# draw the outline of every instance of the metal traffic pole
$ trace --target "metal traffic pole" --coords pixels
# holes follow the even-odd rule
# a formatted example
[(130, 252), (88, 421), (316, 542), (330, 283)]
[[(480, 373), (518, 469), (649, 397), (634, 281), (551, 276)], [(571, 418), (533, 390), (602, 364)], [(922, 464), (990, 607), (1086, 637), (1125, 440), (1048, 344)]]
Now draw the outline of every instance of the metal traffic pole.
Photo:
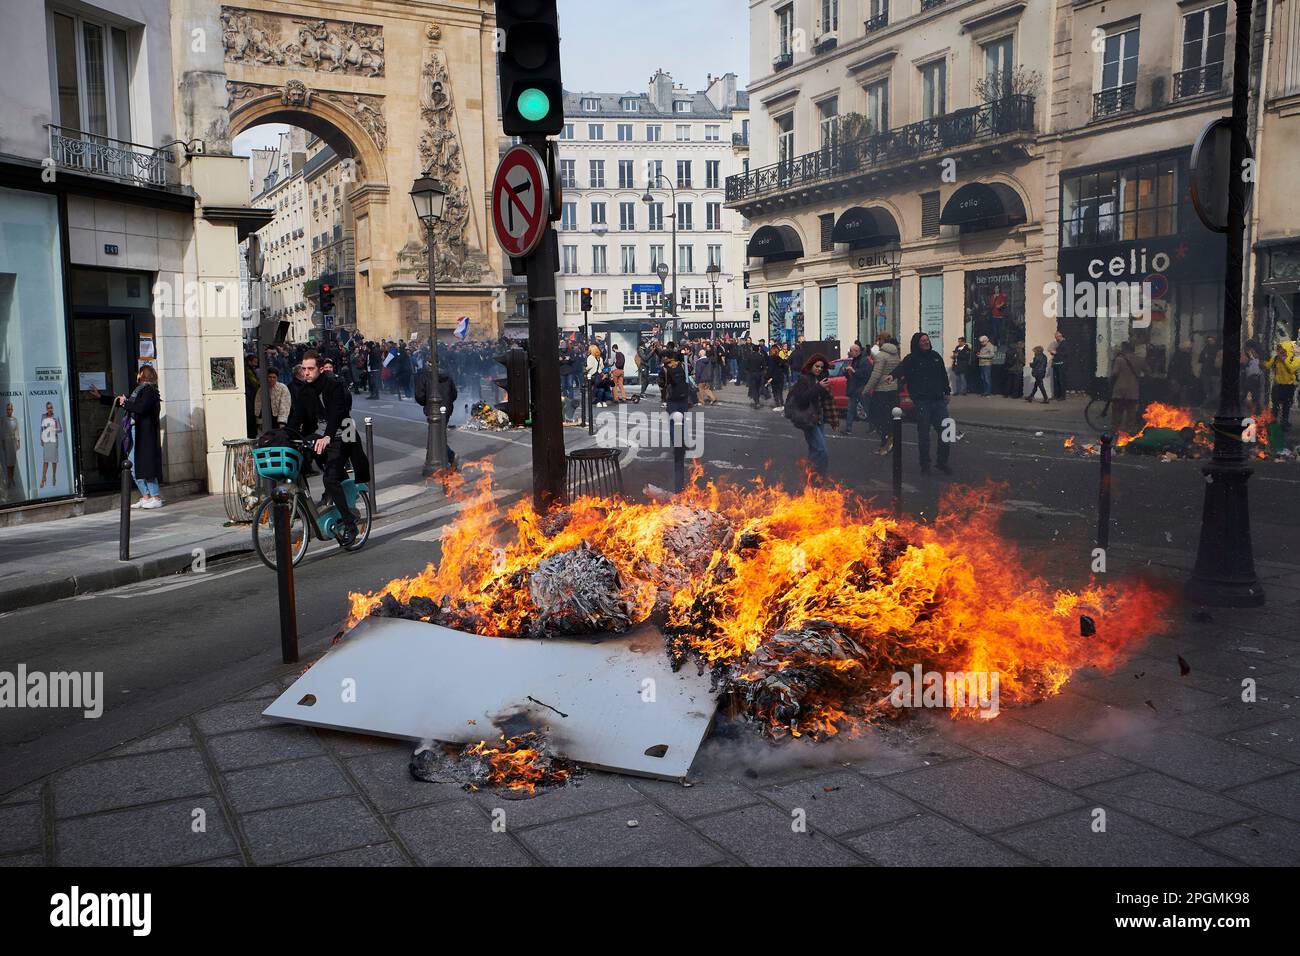
[(291, 532), (291, 503), (290, 486), (286, 483), (277, 483), (273, 495), (273, 512), (275, 536), (277, 580), (278, 589), (282, 659), (284, 663), (296, 663), (299, 659), (298, 638), (296, 616), (296, 599), (294, 589)]
[(364, 420), (364, 424), (366, 437), (367, 453), (370, 465), (370, 479), (369, 484), (371, 509), (376, 516), (380, 513), (377, 492), (377, 464), (374, 449), (373, 418), (367, 416)]
[(131, 523), (130, 513), (132, 478), (132, 470), (131, 461), (124, 456), (121, 467), (120, 508), (119, 537), (119, 561), (130, 561), (130, 545)]
[(1100, 481), (1098, 505), (1097, 547), (1104, 550), (1108, 548), (1111, 504), (1112, 469), (1112, 456), (1113, 436), (1109, 433), (1101, 435), (1100, 468)]
[[(893, 490), (892, 504), (894, 513), (899, 516), (902, 512), (903, 458), (903, 413), (901, 407), (894, 407), (892, 411), (892, 439), (893, 443), (892, 468)], [(850, 414), (854, 409), (850, 408)]]

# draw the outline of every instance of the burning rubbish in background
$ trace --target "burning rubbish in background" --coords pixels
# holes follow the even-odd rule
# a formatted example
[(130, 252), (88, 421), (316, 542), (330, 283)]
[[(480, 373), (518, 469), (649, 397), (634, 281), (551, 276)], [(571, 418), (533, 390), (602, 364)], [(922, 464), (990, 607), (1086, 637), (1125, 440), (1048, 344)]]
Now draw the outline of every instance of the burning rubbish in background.
[[(1190, 410), (1153, 401), (1143, 412), (1143, 428), (1132, 434), (1118, 429), (1113, 447), (1133, 453), (1159, 456), (1162, 461), (1208, 458), (1213, 453), (1214, 439), (1212, 418), (1199, 418)], [(1295, 461), (1295, 453), (1284, 446), (1284, 435), (1279, 423), (1275, 423), (1270, 409), (1265, 409), (1251, 419), (1243, 437), (1255, 446), (1251, 453), (1259, 460)], [(1072, 434), (1062, 444), (1066, 450), (1082, 456), (1100, 455), (1100, 442), (1081, 443)]]
[[(1054, 587), (1033, 571), (1013, 543), (998, 534), (995, 487), (952, 492), (933, 525), (885, 515), (841, 489), (810, 489), (794, 494), (767, 485), (701, 485), (697, 481), (671, 504), (583, 498), (563, 510), (541, 516), (525, 501), (504, 512), (492, 502), (489, 479), (480, 482), (466, 511), (443, 537), (441, 562), (372, 594), (353, 594), (349, 627), (371, 614), (416, 619), (482, 635), (539, 638), (617, 633), (648, 620), (662, 628), (673, 665), (708, 669), (725, 712), (770, 739), (847, 737), (904, 713), (889, 701), (892, 674), (909, 671), (998, 675), (1002, 707), (1033, 702), (1055, 694), (1079, 667), (1114, 668), (1138, 642), (1161, 630), (1171, 596), (1144, 582), (1085, 583), (1077, 591)], [(977, 716), (970, 701), (949, 708), (953, 716)], [(1080, 636), (1083, 616), (1095, 622), (1095, 633)]]
[(507, 796), (526, 798), (543, 791), (562, 786), (581, 776), (582, 770), (578, 765), (553, 753), (544, 737), (531, 731), (500, 740), (490, 745), (485, 741), (463, 745), (428, 742), (417, 749), (410, 766), (412, 777), (427, 782), (454, 782), (471, 792), (486, 788), (500, 789)]

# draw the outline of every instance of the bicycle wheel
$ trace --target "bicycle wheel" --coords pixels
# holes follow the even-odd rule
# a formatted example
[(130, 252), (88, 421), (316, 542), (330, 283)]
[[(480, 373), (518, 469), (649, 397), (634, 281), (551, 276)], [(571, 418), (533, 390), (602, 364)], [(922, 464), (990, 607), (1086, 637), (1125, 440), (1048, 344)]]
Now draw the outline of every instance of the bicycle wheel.
[[(268, 498), (259, 505), (253, 517), (252, 530), (254, 549), (263, 563), (272, 570), (277, 569), (274, 517), (274, 501)], [(296, 497), (292, 504), (290, 526), (290, 545), (295, 566), (300, 563), (306, 552), (310, 539), (310, 533), (306, 516)]]
[(1110, 431), (1112, 423), (1111, 412), (1111, 399), (1093, 398), (1085, 408), (1085, 417), (1090, 427), (1100, 435)]
[(359, 551), (365, 544), (370, 534), (372, 522), (372, 511), (368, 491), (360, 491), (357, 496), (354, 505), (359, 517), (356, 522), (357, 528), (357, 536), (353, 543), (344, 549), (350, 552)]

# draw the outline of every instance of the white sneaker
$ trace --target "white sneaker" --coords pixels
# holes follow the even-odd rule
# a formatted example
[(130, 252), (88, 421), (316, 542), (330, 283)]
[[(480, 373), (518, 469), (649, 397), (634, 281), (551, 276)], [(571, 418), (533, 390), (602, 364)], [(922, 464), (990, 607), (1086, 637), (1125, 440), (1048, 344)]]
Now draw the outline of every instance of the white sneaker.
[(783, 412), (783, 406), (777, 406), (773, 408), (774, 413), (775, 412), (779, 412), (777, 413)]
[(159, 497), (155, 497), (153, 498), (145, 499), (140, 506), (142, 510), (153, 510), (163, 507), (163, 500)]

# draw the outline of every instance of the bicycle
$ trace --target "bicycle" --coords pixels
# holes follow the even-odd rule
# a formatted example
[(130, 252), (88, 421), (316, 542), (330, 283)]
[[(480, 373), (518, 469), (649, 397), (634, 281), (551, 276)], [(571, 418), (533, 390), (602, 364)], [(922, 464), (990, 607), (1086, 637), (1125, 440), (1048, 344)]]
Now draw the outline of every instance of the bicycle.
[(1089, 426), (1099, 435), (1112, 431), (1111, 400), (1109, 388), (1094, 393), (1085, 409), (1085, 418)]
[[(288, 445), (254, 449), (253, 455), (259, 475), (270, 480), (294, 485), (290, 508), (290, 544), (294, 567), (303, 560), (312, 537), (322, 540), (338, 540), (343, 526), (342, 517), (334, 504), (322, 512), (312, 499), (301, 473), (303, 465), (314, 443), (310, 440), (294, 440)], [(341, 483), (349, 507), (356, 517), (357, 535), (351, 545), (341, 545), (348, 552), (357, 552), (365, 545), (371, 530), (373, 508), (368, 485), (348, 477)], [(269, 496), (258, 505), (253, 515), (252, 530), (254, 549), (264, 564), (273, 570), (277, 568), (275, 539), (274, 500)]]

